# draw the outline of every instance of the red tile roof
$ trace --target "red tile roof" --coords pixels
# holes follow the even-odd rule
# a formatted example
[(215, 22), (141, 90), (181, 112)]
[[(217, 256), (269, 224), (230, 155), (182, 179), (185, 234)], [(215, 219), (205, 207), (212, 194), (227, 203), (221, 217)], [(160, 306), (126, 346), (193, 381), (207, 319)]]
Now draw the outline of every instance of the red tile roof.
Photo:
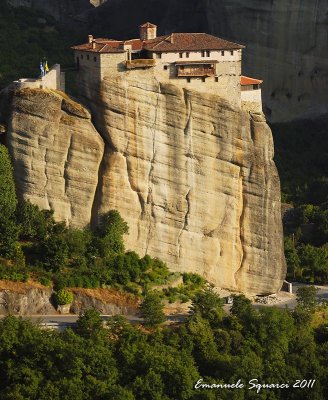
[[(119, 41), (111, 39), (106, 39), (102, 38), (94, 39), (95, 48), (92, 48), (92, 43), (87, 43), (72, 47), (73, 50), (78, 50), (104, 53), (119, 52), (123, 52), (122, 44), (132, 44), (132, 50), (138, 51), (142, 49), (157, 52), (195, 51), (216, 50), (231, 50), (244, 48), (245, 46), (235, 43), (204, 33), (171, 33), (173, 34), (158, 37), (148, 40), (142, 41), (139, 39), (133, 39), (125, 41)], [(155, 27), (157, 26), (147, 22), (139, 27)]]
[(131, 45), (133, 50), (137, 51), (142, 49), (143, 42), (139, 39), (133, 39), (125, 41), (121, 41), (99, 38), (101, 39), (94, 39), (94, 49), (91, 43), (86, 43), (81, 45), (73, 46), (72, 49), (77, 50), (87, 51), (101, 53), (115, 53), (124, 52), (123, 45)]
[(263, 80), (260, 80), (244, 76), (241, 76), (240, 82), (242, 86), (244, 85), (261, 84), (263, 83)]
[(244, 48), (245, 46), (235, 43), (204, 33), (171, 33), (173, 34), (157, 37), (157, 38), (148, 40), (144, 42), (144, 49), (156, 52), (192, 51), (213, 50), (231, 50)]
[(130, 39), (132, 40), (128, 40), (124, 42), (125, 44), (132, 45), (132, 50), (142, 50), (143, 46), (143, 41), (140, 39)]

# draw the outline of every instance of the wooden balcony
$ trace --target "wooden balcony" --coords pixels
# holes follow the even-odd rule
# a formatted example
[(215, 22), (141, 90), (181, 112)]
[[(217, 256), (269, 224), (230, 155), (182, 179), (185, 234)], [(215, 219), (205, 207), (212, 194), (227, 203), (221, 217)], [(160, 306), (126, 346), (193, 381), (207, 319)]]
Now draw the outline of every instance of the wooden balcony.
[(146, 68), (150, 68), (155, 66), (156, 64), (156, 60), (154, 59), (136, 59), (132, 60), (126, 61), (126, 67), (127, 69)]
[(207, 77), (214, 76), (215, 74), (215, 68), (209, 68), (193, 67), (189, 68), (185, 67), (183, 68), (179, 67), (177, 72), (177, 76), (180, 77)]

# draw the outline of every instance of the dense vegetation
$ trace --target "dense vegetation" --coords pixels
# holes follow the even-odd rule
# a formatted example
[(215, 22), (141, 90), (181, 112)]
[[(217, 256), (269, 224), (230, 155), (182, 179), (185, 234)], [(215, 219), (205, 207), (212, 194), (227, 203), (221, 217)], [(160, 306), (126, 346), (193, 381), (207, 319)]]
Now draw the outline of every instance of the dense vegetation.
[(40, 60), (44, 57), (48, 59), (49, 66), (59, 63), (65, 66), (72, 64), (73, 58), (69, 47), (81, 40), (76, 34), (62, 28), (56, 24), (52, 17), (32, 10), (27, 8), (13, 8), (7, 5), (6, 0), (0, 0), (0, 61), (0, 90), (9, 83), (19, 78), (33, 78), (39, 76), (40, 72), (39, 68)]
[[(121, 317), (112, 317), (105, 326), (96, 311), (91, 310), (80, 316), (75, 330), (67, 329), (62, 333), (41, 329), (29, 322), (9, 316), (0, 322), (0, 397), (4, 400), (143, 400), (235, 400), (239, 399), (294, 400), (322, 400), (328, 397), (328, 340), (327, 327), (314, 325), (315, 305), (309, 306), (308, 296), (303, 296), (303, 300), (294, 312), (275, 308), (262, 308), (257, 312), (245, 297), (236, 295), (230, 316), (222, 311), (222, 301), (209, 289), (198, 294), (193, 303), (192, 311), (185, 324), (144, 330), (143, 326), (133, 326)], [(240, 379), (244, 387), (239, 389), (195, 389), (196, 382), (206, 384), (235, 383)], [(249, 390), (251, 378), (262, 384), (289, 383), (289, 388)], [(292, 388), (298, 380), (306, 382), (316, 380), (312, 388)]]
[(284, 223), (285, 233), (285, 250), (288, 267), (288, 279), (317, 283), (328, 283), (328, 142), (327, 138), (328, 130), (328, 120), (320, 119), (316, 121), (302, 121), (286, 124), (272, 125), (275, 143), (275, 157), (281, 180), (283, 201), (295, 207), (286, 214)]

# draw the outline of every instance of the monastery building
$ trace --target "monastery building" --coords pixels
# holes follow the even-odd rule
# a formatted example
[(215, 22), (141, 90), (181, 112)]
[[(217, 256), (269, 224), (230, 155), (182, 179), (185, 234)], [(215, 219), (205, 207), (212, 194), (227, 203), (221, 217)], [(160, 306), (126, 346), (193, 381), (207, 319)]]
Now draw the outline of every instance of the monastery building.
[(90, 77), (94, 80), (100, 82), (105, 77), (115, 76), (123, 74), (139, 76), (140, 73), (153, 75), (160, 81), (171, 81), (180, 86), (216, 94), (227, 99), (238, 106), (255, 111), (262, 111), (261, 92), (261, 80), (246, 77), (241, 75), (242, 67), (242, 55), (243, 45), (235, 43), (204, 33), (173, 33), (162, 36), (157, 36), (157, 26), (148, 22), (139, 27), (140, 33), (140, 38), (121, 41), (102, 38), (95, 38), (89, 34), (87, 43), (79, 45), (73, 47), (76, 64), (80, 74)]

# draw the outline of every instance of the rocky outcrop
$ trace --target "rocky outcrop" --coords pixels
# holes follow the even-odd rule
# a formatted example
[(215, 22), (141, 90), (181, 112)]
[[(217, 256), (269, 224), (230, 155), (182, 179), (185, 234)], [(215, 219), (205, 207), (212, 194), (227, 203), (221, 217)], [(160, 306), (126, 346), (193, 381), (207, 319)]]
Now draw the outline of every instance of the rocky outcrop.
[(56, 311), (51, 301), (52, 289), (39, 285), (15, 282), (0, 281), (0, 315), (7, 314), (21, 315), (46, 314), (54, 314)]
[(89, 112), (83, 107), (59, 92), (37, 89), (24, 89), (20, 91), (4, 95), (12, 105), (3, 113), (8, 113), (7, 125), (6, 142), (14, 162), (14, 174), (17, 186), (18, 195), (30, 201), (43, 209), (54, 209), (56, 218), (74, 226), (83, 226), (90, 222), (91, 212), (98, 180), (98, 170), (103, 154), (103, 141), (91, 122)]
[[(83, 226), (89, 222), (91, 212), (94, 223), (99, 215), (112, 209), (117, 209), (129, 224), (130, 232), (126, 239), (126, 247), (142, 255), (146, 253), (165, 260), (173, 271), (197, 272), (217, 286), (255, 294), (267, 294), (279, 290), (285, 275), (282, 234), (279, 179), (273, 159), (273, 144), (270, 130), (262, 114), (247, 113), (230, 105), (227, 101), (217, 96), (179, 88), (170, 83), (161, 83), (146, 73), (129, 74), (125, 80), (105, 78), (100, 89), (85, 80), (81, 85), (93, 115), (94, 128), (86, 109), (54, 92), (35, 90), (25, 90), (14, 93), (11, 108), (8, 112), (6, 139), (14, 161), (15, 175), (20, 194), (44, 208), (54, 208), (57, 219), (63, 219), (75, 226)], [(103, 153), (103, 142), (97, 131), (101, 133), (106, 144)]]
[[(25, 283), (19, 282), (0, 281), (0, 315), (10, 314), (19, 315), (51, 315), (59, 313), (53, 301), (53, 292), (52, 288), (46, 287), (34, 282)], [(102, 314), (109, 315), (136, 315), (139, 302), (137, 298), (132, 295), (123, 294), (109, 289), (87, 289), (78, 288), (74, 289), (69, 289), (73, 292), (74, 298), (69, 310), (71, 313), (78, 314), (89, 309), (94, 309)]]
[(234, 108), (224, 100), (216, 96), (179, 88), (169, 83), (161, 83), (144, 72), (131, 74), (123, 80), (105, 78), (97, 96), (91, 83), (84, 82), (84, 91), (93, 110), (94, 122), (106, 142), (106, 146), (95, 203), (98, 214), (117, 208), (130, 227), (130, 233), (126, 241), (127, 247), (143, 254), (147, 253), (165, 260), (173, 271), (198, 272), (216, 285), (250, 293), (268, 293), (277, 291), (280, 287), (285, 273), (285, 264), (283, 252), (279, 178), (273, 159), (273, 144), (270, 130), (262, 114), (250, 114)]
[(77, 314), (92, 308), (105, 315), (136, 315), (138, 311), (139, 302), (137, 298), (131, 295), (122, 294), (108, 289), (80, 289), (72, 289), (74, 296), (73, 302), (70, 308), (70, 312)]

